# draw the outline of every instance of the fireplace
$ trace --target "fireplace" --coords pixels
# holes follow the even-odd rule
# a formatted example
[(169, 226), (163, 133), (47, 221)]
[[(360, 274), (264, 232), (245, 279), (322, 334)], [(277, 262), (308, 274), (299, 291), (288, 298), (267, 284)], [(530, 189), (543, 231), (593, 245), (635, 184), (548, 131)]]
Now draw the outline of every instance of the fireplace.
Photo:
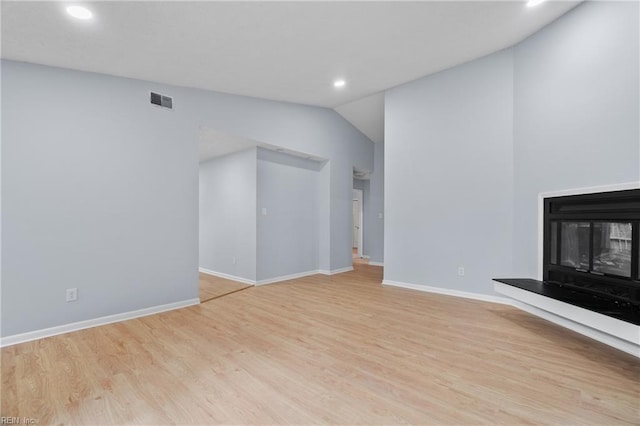
[(625, 190), (544, 198), (543, 234), (542, 281), (527, 279), (495, 279), (499, 282), (523, 289), (640, 326), (640, 189)]
[(625, 305), (640, 306), (640, 189), (548, 198), (544, 199), (544, 228), (543, 281), (589, 293)]

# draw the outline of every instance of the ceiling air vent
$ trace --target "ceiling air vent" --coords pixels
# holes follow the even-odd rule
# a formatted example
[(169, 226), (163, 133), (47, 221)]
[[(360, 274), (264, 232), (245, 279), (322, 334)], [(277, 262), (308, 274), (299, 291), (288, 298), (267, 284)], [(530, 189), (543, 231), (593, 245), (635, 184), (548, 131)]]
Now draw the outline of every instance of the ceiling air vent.
[(172, 99), (171, 97), (152, 92), (150, 92), (150, 100), (151, 104), (157, 105), (165, 108), (172, 109)]

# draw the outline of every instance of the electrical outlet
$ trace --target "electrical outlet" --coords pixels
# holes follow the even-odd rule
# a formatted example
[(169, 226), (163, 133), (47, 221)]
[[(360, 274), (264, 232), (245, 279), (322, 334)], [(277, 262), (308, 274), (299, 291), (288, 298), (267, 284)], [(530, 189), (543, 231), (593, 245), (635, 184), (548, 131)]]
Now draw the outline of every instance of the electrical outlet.
[(237, 262), (237, 260), (236, 256), (233, 256), (232, 259), (232, 263), (234, 266)]
[(265, 216), (267, 215), (267, 208), (265, 207), (264, 206), (261, 210), (261, 214)]
[(465, 274), (465, 268), (463, 267), (459, 267), (458, 270), (458, 275), (460, 276), (464, 276)]
[(76, 301), (78, 297), (78, 292), (77, 288), (68, 288), (70, 289), (66, 289), (66, 302), (69, 302)]

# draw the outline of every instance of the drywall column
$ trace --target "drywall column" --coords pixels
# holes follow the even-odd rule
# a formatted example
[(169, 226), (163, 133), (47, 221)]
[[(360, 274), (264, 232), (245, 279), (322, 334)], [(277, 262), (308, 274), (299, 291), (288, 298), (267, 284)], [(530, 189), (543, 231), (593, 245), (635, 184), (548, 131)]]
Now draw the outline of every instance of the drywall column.
[(367, 231), (368, 241), (366, 245), (369, 251), (370, 259), (370, 263), (381, 265), (384, 261), (384, 170), (384, 142), (379, 142), (374, 145), (374, 169), (370, 181), (370, 207), (368, 215), (369, 219), (368, 232)]
[(329, 162), (325, 162), (319, 171), (318, 186), (317, 192), (318, 194), (318, 208), (316, 213), (318, 226), (318, 270), (327, 273), (331, 268), (331, 243), (330, 234), (331, 226), (330, 181), (330, 166)]

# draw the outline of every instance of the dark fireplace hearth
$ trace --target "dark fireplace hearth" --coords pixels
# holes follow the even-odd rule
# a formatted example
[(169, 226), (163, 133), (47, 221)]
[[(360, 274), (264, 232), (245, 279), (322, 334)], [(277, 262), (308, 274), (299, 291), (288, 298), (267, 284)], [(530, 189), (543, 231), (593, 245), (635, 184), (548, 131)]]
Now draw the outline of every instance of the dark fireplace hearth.
[(626, 190), (548, 198), (544, 199), (543, 281), (527, 279), (496, 279), (496, 281), (530, 291), (635, 324), (640, 326), (640, 189)]

